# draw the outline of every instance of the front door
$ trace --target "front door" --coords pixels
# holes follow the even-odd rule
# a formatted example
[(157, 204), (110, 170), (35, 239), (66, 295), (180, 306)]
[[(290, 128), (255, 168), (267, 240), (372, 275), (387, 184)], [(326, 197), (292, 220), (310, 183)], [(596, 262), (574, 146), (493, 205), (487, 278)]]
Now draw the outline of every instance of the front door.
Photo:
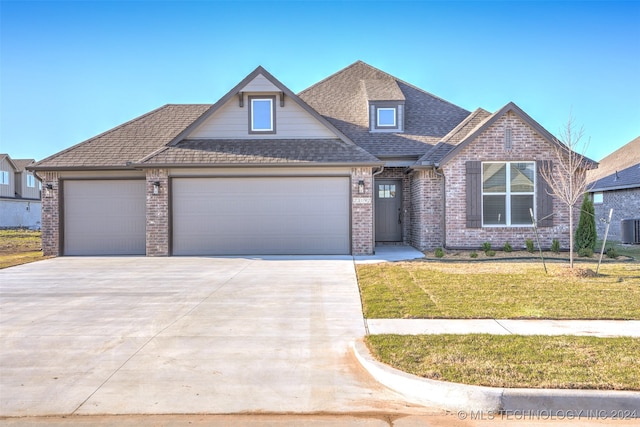
[(395, 242), (402, 241), (402, 180), (376, 180), (375, 203), (376, 201), (375, 212), (375, 240), (378, 242)]

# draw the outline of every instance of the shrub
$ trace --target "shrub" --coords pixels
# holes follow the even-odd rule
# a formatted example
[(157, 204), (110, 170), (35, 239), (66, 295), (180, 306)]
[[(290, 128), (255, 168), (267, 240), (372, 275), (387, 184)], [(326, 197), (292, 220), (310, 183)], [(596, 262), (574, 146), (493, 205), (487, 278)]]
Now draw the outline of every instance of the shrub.
[(534, 248), (534, 244), (533, 240), (528, 238), (525, 242), (527, 252), (533, 253), (535, 249)]
[(559, 253), (560, 251), (560, 243), (558, 239), (553, 239), (551, 246), (551, 251), (555, 253)]
[(478, 253), (476, 251), (472, 251), (470, 254), (471, 259), (472, 258), (476, 258), (478, 257)]
[(496, 251), (494, 250), (489, 250), (485, 251), (486, 252), (484, 253), (488, 256), (492, 257), (496, 255)]
[(442, 248), (437, 248), (435, 251), (435, 256), (438, 258), (442, 258), (444, 256), (444, 252)]
[(579, 251), (584, 248), (588, 248), (593, 252), (595, 248), (597, 237), (594, 206), (589, 196), (585, 195), (581, 208), (581, 211), (578, 225), (575, 232), (574, 249)]
[(606, 253), (609, 258), (613, 258), (614, 259), (618, 258), (619, 255), (617, 251), (614, 247), (611, 247), (607, 249)]
[(485, 253), (486, 252), (490, 250), (491, 250), (491, 246), (492, 246), (490, 242), (484, 242), (482, 245), (482, 249)]
[(503, 251), (506, 252), (512, 252), (512, 247), (508, 241), (504, 244), (503, 249)]
[(581, 257), (592, 257), (594, 252), (593, 251), (591, 248), (582, 248), (578, 250), (578, 255)]

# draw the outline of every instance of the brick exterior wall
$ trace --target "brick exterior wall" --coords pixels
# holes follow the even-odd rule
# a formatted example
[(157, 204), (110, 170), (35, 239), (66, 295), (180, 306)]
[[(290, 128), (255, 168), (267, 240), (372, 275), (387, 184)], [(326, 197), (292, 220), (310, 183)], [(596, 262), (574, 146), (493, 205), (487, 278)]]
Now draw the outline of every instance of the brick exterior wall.
[[(371, 168), (353, 168), (351, 171), (351, 211), (352, 255), (369, 255), (374, 253), (373, 222), (373, 180)], [(358, 184), (361, 179), (365, 184), (365, 191), (362, 195), (358, 191)]]
[[(59, 207), (60, 193), (60, 187), (59, 174), (56, 172), (46, 172), (39, 174), (43, 177), (42, 210), (41, 228), (42, 230), (42, 248), (44, 256), (57, 256), (61, 254), (60, 241), (60, 211)], [(54, 187), (50, 190), (46, 189), (49, 184)]]
[[(494, 248), (498, 249), (508, 241), (514, 249), (524, 248), (526, 239), (535, 239), (533, 227), (500, 227), (466, 228), (466, 198), (465, 165), (467, 161), (519, 161), (552, 160), (557, 171), (557, 161), (548, 142), (539, 135), (513, 112), (509, 112), (499, 119), (462, 150), (456, 157), (443, 166), (446, 183), (445, 206), (446, 232), (446, 246), (450, 248), (480, 248), (483, 242), (491, 242)], [(569, 234), (568, 207), (554, 197), (553, 206), (553, 226), (538, 229), (542, 246), (548, 248), (554, 238), (559, 240), (562, 248), (569, 248)], [(512, 149), (505, 149), (504, 137), (506, 127), (512, 129)], [(575, 227), (579, 214), (579, 205), (575, 212)]]
[[(169, 186), (168, 171), (165, 169), (148, 169), (146, 175), (146, 252), (147, 256), (169, 256), (169, 242), (170, 238), (169, 233)], [(160, 183), (158, 194), (153, 194), (155, 181)]]
[(429, 250), (444, 246), (444, 226), (443, 177), (432, 170), (418, 170), (410, 175), (411, 221), (409, 244), (421, 250)]
[[(409, 175), (405, 173), (406, 168), (402, 167), (388, 167), (383, 170), (383, 172), (375, 176), (375, 180), (382, 180), (389, 179), (400, 180), (402, 183), (402, 240), (400, 243), (406, 244), (410, 244), (411, 228), (411, 213), (412, 209), (411, 190), (411, 181)], [(373, 192), (377, 191), (374, 187)]]
[(600, 239), (604, 238), (606, 223), (599, 220), (608, 218), (610, 209), (613, 208), (613, 214), (607, 240), (613, 240), (620, 241), (622, 236), (621, 229), (621, 222), (623, 219), (640, 218), (640, 188), (633, 189), (628, 189), (609, 191), (603, 192), (603, 203), (594, 204), (597, 232)]

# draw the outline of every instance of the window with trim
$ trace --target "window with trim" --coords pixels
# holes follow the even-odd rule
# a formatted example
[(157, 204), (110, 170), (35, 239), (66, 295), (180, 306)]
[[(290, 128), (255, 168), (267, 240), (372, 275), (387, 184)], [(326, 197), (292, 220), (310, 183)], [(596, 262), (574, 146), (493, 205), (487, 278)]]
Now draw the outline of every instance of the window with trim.
[(35, 186), (35, 178), (32, 174), (28, 174), (27, 177), (27, 186), (31, 188), (34, 188)]
[(403, 132), (404, 130), (403, 120), (404, 112), (404, 103), (399, 101), (372, 101), (370, 104), (370, 132)]
[(603, 202), (603, 192), (594, 192), (593, 195), (593, 203), (596, 204), (602, 204)]
[(535, 162), (482, 162), (482, 226), (531, 226), (530, 208), (535, 212), (535, 186), (536, 166)]
[(0, 171), (0, 184), (7, 185), (9, 185), (9, 172), (7, 171)]
[(275, 133), (275, 96), (249, 96), (249, 133)]
[(380, 107), (376, 109), (376, 128), (397, 128), (397, 109), (393, 107)]

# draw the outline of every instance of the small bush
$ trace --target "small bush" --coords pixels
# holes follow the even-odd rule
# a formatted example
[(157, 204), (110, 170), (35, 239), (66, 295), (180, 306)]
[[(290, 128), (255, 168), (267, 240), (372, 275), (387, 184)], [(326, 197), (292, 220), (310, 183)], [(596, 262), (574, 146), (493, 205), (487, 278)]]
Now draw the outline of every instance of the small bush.
[(560, 243), (558, 239), (553, 239), (551, 246), (551, 251), (557, 254), (558, 253), (560, 252)]
[(592, 257), (593, 255), (593, 250), (590, 248), (582, 248), (578, 251), (578, 255), (581, 257)]
[(471, 259), (472, 258), (476, 258), (478, 257), (478, 253), (476, 251), (472, 251), (470, 254)]
[(486, 252), (484, 253), (488, 256), (492, 257), (496, 255), (496, 251), (494, 250), (489, 250), (485, 251)]
[(618, 258), (619, 254), (618, 253), (614, 247), (611, 247), (606, 250), (607, 257), (615, 259)]
[(435, 251), (435, 256), (438, 258), (442, 258), (444, 256), (444, 252), (442, 248), (437, 248)]
[(503, 249), (503, 251), (506, 252), (512, 252), (512, 247), (508, 241), (504, 244)]
[(526, 250), (531, 253), (533, 253), (535, 249), (534, 248), (534, 243), (532, 239), (526, 239), (525, 243), (526, 247)]
[(484, 242), (482, 245), (482, 249), (485, 253), (486, 252), (490, 250), (491, 250), (491, 246), (492, 246), (490, 242)]

